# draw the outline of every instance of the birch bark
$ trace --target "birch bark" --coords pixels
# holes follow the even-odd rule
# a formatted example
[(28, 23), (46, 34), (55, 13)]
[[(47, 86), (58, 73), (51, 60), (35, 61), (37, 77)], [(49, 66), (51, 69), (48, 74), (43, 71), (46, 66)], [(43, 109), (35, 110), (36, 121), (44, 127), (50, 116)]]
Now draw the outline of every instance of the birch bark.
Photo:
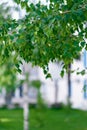
[[(23, 96), (24, 100), (23, 104), (24, 114), (24, 130), (29, 130), (29, 108), (28, 95), (28, 83), (25, 81), (23, 85)], [(28, 73), (29, 69), (28, 71), (29, 65), (26, 63), (24, 63), (24, 74)]]

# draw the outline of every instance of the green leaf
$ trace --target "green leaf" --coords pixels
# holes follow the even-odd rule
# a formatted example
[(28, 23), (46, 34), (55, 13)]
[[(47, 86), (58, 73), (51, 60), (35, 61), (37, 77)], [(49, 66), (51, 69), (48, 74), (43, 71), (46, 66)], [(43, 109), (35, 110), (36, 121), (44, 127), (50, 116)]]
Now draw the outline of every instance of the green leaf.
[(48, 78), (51, 78), (51, 74), (49, 72), (46, 76), (46, 80)]
[(19, 64), (15, 64), (16, 67), (19, 68)]
[(86, 43), (84, 41), (80, 43), (82, 47), (84, 47)]
[(86, 73), (85, 70), (83, 70), (80, 72), (82, 76), (83, 75)]
[(84, 70), (81, 71), (76, 73), (78, 74), (85, 75), (86, 73), (86, 71)]
[(87, 45), (86, 43), (85, 49), (87, 50)]
[(62, 70), (60, 74), (63, 79), (64, 74), (64, 70)]
[(22, 70), (18, 68), (17, 70), (21, 75)]

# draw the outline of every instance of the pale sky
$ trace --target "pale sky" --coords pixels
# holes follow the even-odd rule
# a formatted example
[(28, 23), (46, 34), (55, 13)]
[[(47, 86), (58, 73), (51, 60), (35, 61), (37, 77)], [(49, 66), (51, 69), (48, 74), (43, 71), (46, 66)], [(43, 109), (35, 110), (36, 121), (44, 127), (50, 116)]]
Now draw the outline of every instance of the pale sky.
[[(0, 0), (0, 5), (2, 3), (6, 3), (7, 2), (9, 6), (16, 7), (17, 6), (14, 2), (13, 4), (13, 0)], [(18, 19), (19, 17), (19, 13), (17, 11), (13, 11), (12, 9), (12, 16), (14, 19)], [(23, 17), (25, 13), (25, 11), (23, 10), (21, 10), (21, 17)], [(40, 0), (42, 3), (42, 4), (46, 5), (46, 3), (47, 5), (46, 0)], [(39, 0), (29, 0), (31, 2), (37, 3)]]

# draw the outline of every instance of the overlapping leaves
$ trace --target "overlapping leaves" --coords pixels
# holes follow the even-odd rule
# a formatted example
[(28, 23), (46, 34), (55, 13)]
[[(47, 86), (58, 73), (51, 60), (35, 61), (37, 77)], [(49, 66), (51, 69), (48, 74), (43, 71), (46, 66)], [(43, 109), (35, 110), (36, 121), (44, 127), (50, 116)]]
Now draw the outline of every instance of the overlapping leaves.
[[(17, 21), (17, 22), (12, 20), (10, 23), (10, 27), (6, 27), (6, 32), (1, 34), (3, 38), (7, 36), (9, 37), (11, 43), (12, 49), (16, 51), (25, 61), (30, 62), (34, 65), (37, 65), (41, 67), (45, 70), (47, 65), (48, 65), (49, 61), (53, 61), (52, 62), (56, 59), (63, 62), (64, 64), (65, 70), (69, 64), (73, 62), (73, 59), (77, 58), (81, 51), (84, 47), (86, 43), (84, 39), (84, 38), (87, 34), (87, 28), (85, 27), (84, 26), (87, 20), (87, 1), (85, 0), (78, 1), (78, 0), (75, 1), (71, 0), (70, 1), (66, 0), (66, 2), (62, 0), (58, 0), (60, 1), (50, 1), (50, 5), (48, 7), (39, 3), (35, 5), (31, 4), (28, 4), (28, 1), (17, 1), (18, 4), (21, 4), (21, 6), (26, 8), (27, 13), (24, 19)], [(11, 32), (10, 36), (9, 34), (9, 29)], [(8, 26), (8, 23), (6, 23), (6, 26)]]

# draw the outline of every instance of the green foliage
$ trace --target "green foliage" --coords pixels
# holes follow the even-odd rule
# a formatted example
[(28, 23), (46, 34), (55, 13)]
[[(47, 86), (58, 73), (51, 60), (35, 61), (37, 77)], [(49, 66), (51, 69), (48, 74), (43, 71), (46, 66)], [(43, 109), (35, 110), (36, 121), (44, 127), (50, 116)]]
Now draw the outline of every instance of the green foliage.
[[(23, 0), (15, 0), (16, 3), (21, 5), (22, 7), (26, 9), (26, 13), (25, 18), (18, 20), (19, 21), (13, 20), (8, 20), (1, 24), (0, 34), (1, 38), (1, 46), (3, 47), (4, 51), (4, 56), (3, 58), (3, 54), (1, 52), (1, 56), (4, 60), (4, 58), (5, 57), (9, 56), (9, 52), (15, 51), (19, 56), (27, 62), (31, 62), (33, 66), (34, 65), (37, 65), (44, 69), (44, 72), (46, 72), (47, 77), (51, 77), (48, 73), (48, 64), (50, 61), (54, 62), (56, 58), (58, 61), (62, 61), (64, 65), (62, 69), (67, 69), (68, 65), (71, 63), (73, 63), (73, 59), (76, 59), (84, 47), (86, 43), (84, 39), (84, 38), (87, 34), (87, 28), (85, 27), (84, 26), (87, 20), (87, 0), (74, 0), (76, 1), (70, 0), (65, 0), (67, 1), (60, 0), (56, 1), (54, 0), (50, 0), (50, 2), (49, 6), (43, 5), (40, 2), (35, 5), (33, 4), (28, 4), (30, 3), (26, 0), (22, 1)], [(63, 76), (65, 72), (61, 71), (61, 76)], [(5, 47), (8, 46), (8, 49)]]
[(30, 80), (30, 85), (38, 89), (38, 94), (37, 98), (38, 102), (37, 106), (38, 108), (42, 108), (46, 107), (43, 99), (42, 100), (42, 96), (40, 90), (41, 84), (42, 84), (40, 80), (32, 80), (31, 82)]
[(64, 75), (64, 70), (62, 70), (60, 74), (62, 78)]
[(34, 80), (32, 81), (31, 82), (31, 86), (35, 87), (39, 89), (40, 89), (41, 85), (41, 81), (39, 80)]
[(19, 84), (19, 82), (17, 78), (18, 70), (15, 65), (14, 62), (14, 56), (11, 56), (11, 57), (7, 59), (4, 63), (0, 65), (0, 87), (4, 87), (8, 90), (11, 90), (12, 88), (15, 89)]
[[(14, 22), (16, 20), (13, 20), (12, 24), (11, 22), (11, 26), (10, 25), (11, 13), (10, 14), (11, 8), (12, 7), (8, 7), (6, 3), (2, 4), (0, 6), (0, 13), (1, 11), (0, 16), (0, 88), (3, 87), (5, 87), (9, 92), (11, 89), (15, 89), (19, 84), (19, 82), (17, 78), (17, 75), (20, 70), (20, 68), (19, 64), (20, 60), (18, 54), (13, 50), (13, 46), (11, 40), (13, 40), (12, 37), (10, 27), (12, 28), (13, 29), (15, 28), (16, 24), (14, 26)], [(4, 22), (6, 21), (7, 23)]]
[(83, 71), (77, 72), (77, 74), (81, 74), (82, 75), (86, 74), (86, 70), (81, 70)]

